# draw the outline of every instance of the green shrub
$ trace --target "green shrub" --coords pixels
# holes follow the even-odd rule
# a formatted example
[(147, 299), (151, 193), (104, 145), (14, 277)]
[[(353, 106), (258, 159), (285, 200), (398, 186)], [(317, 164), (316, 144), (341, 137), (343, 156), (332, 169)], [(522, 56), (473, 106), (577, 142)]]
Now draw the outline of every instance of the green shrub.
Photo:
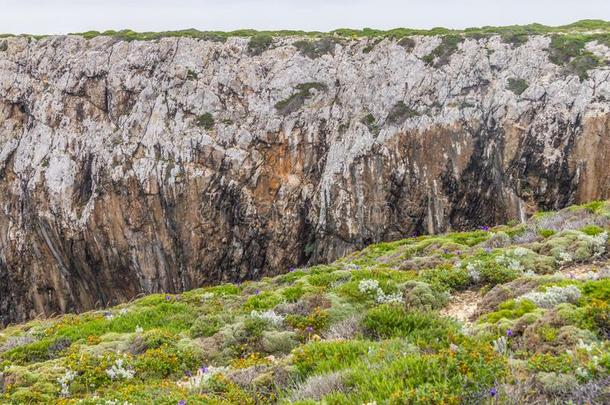
[(194, 338), (203, 337), (208, 337), (213, 335), (218, 332), (224, 323), (221, 316), (217, 315), (201, 315), (194, 321), (189, 331), (190, 336)]
[(210, 130), (214, 128), (215, 121), (212, 114), (208, 112), (197, 117), (196, 122), (198, 126), (202, 127), (207, 130)]
[(244, 305), (244, 309), (248, 311), (255, 310), (266, 310), (274, 308), (278, 304), (284, 300), (280, 296), (270, 291), (265, 291), (258, 294), (250, 296), (246, 301)]
[(142, 336), (142, 339), (147, 349), (153, 349), (158, 348), (164, 345), (168, 346), (173, 344), (176, 340), (176, 336), (170, 332), (159, 329), (154, 329), (144, 333)]
[(604, 230), (598, 226), (594, 225), (588, 225), (580, 229), (580, 231), (586, 234), (591, 236), (595, 236), (604, 232)]
[(385, 304), (370, 309), (365, 316), (362, 324), (369, 335), (376, 338), (385, 339), (397, 337), (408, 337), (410, 341), (416, 342), (425, 346), (430, 346), (447, 345), (449, 335), (456, 330), (454, 325), (447, 318), (440, 318), (433, 314), (420, 312), (408, 312), (403, 307), (398, 305)]
[(403, 101), (398, 101), (390, 110), (387, 117), (387, 121), (393, 124), (399, 125), (403, 123), (408, 119), (416, 117), (420, 115), (420, 113), (407, 106)]
[(361, 120), (361, 124), (362, 122), (368, 129), (372, 134), (378, 134), (380, 130), (375, 118), (371, 113), (366, 114)]
[(137, 375), (141, 378), (165, 378), (171, 376), (182, 376), (187, 371), (197, 369), (203, 360), (198, 353), (190, 349), (185, 349), (181, 350), (167, 345), (163, 345), (155, 349), (151, 349), (136, 358), (133, 363)]
[(508, 89), (510, 90), (517, 95), (521, 95), (529, 86), (526, 80), (518, 78), (509, 78), (508, 81)]
[(431, 284), (435, 288), (443, 290), (461, 290), (467, 288), (470, 284), (470, 278), (466, 269), (462, 268), (443, 267), (439, 267), (434, 269), (421, 271), (421, 279)]
[(539, 235), (546, 239), (555, 234), (557, 232), (551, 229), (539, 229), (537, 232)]
[(332, 37), (327, 37), (316, 41), (306, 40), (300, 40), (293, 43), (293, 45), (298, 49), (301, 54), (310, 58), (315, 59), (320, 57), (326, 54), (333, 54), (335, 47), (335, 41)]
[(536, 305), (532, 302), (528, 300), (522, 300), (516, 301), (511, 299), (499, 305), (499, 309), (498, 310), (487, 314), (481, 317), (479, 321), (490, 323), (495, 323), (504, 318), (507, 319), (515, 319), (520, 317), (537, 309)]
[(337, 371), (351, 366), (361, 357), (367, 354), (374, 343), (366, 341), (350, 340), (345, 341), (315, 342), (299, 347), (294, 352), (294, 363), (300, 375), (305, 376), (313, 374), (319, 374)]
[(536, 375), (537, 380), (541, 386), (543, 392), (550, 395), (559, 396), (570, 394), (578, 385), (577, 379), (574, 375), (549, 372), (541, 372)]
[(265, 331), (262, 336), (261, 344), (264, 352), (271, 354), (287, 354), (298, 345), (297, 333), (289, 331)]
[(317, 82), (311, 82), (307, 83), (303, 83), (296, 86), (297, 92), (293, 93), (290, 97), (275, 104), (275, 108), (283, 115), (287, 115), (297, 110), (302, 107), (306, 99), (310, 98), (312, 95), (311, 90), (326, 91), (327, 87), (325, 84)]
[(463, 40), (462, 36), (456, 35), (447, 35), (442, 37), (442, 41), (440, 45), (436, 48), (428, 55), (427, 55), (421, 59), (429, 65), (433, 65), (437, 68), (448, 64), (451, 56), (458, 48), (458, 46)]
[(270, 35), (260, 33), (262, 34), (257, 34), (251, 37), (247, 47), (248, 53), (252, 56), (256, 56), (261, 54), (268, 49), (273, 43), (273, 37)]
[(551, 40), (549, 51), (550, 53), (549, 58), (554, 64), (563, 66), (570, 62), (571, 59), (582, 54), (586, 44), (586, 39), (580, 36), (564, 35), (554, 35)]
[(303, 296), (306, 291), (302, 284), (299, 284), (294, 286), (285, 288), (281, 292), (287, 302), (292, 303), (296, 302)]
[(440, 292), (433, 290), (431, 286), (427, 283), (419, 281), (410, 281), (405, 284), (403, 291), (404, 291), (404, 302), (407, 309), (418, 310), (429, 310), (441, 308), (446, 304), (449, 298), (448, 294), (444, 292)]

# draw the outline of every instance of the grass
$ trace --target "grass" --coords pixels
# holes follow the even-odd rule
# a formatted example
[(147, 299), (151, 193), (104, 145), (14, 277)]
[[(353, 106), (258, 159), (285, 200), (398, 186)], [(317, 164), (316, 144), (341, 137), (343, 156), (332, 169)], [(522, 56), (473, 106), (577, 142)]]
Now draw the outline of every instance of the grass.
[[(10, 404), (35, 403), (51, 404), (146, 403), (287, 403), (298, 397), (297, 403), (468, 403), (506, 403), (510, 399), (519, 403), (553, 403), (561, 391), (562, 402), (577, 402), (583, 389), (596, 386), (610, 371), (610, 280), (595, 263), (609, 260), (607, 234), (610, 224), (610, 204), (600, 201), (537, 215), (524, 224), (515, 223), (479, 230), (409, 238), (372, 245), (330, 264), (297, 269), (285, 274), (257, 281), (200, 288), (180, 294), (155, 294), (105, 310), (38, 320), (0, 330), (0, 402)], [(487, 302), (468, 324), (448, 318), (445, 312), (462, 289), (479, 294)], [(578, 299), (538, 307), (534, 301), (519, 297), (532, 291), (547, 292), (567, 287), (579, 289)], [(577, 279), (569, 277), (569, 271), (550, 275), (572, 264), (564, 262), (566, 253), (579, 260), (579, 266), (589, 266), (593, 275)], [(531, 230), (536, 238), (523, 244), (517, 239)], [(111, 377), (111, 368), (121, 368), (127, 377)], [(508, 241), (500, 246), (489, 247), (500, 236)]]
[[(381, 30), (366, 28), (360, 30), (344, 28), (338, 29), (328, 32), (290, 30), (268, 31), (259, 31), (248, 29), (237, 30), (228, 32), (216, 31), (201, 31), (194, 29), (158, 32), (137, 32), (130, 30), (115, 31), (111, 30), (101, 32), (97, 31), (91, 31), (71, 34), (82, 36), (89, 39), (101, 36), (109, 36), (124, 40), (155, 40), (168, 37), (184, 37), (197, 38), (215, 41), (223, 41), (231, 37), (251, 37), (257, 35), (269, 35), (275, 37), (285, 37), (298, 36), (309, 37), (313, 39), (319, 39), (331, 36), (347, 38), (360, 38), (364, 37), (381, 38), (402, 38), (417, 35), (431, 36), (453, 34), (459, 34), (474, 38), (500, 34), (507, 43), (519, 44), (523, 42), (523, 37), (529, 35), (539, 35), (568, 32), (575, 33), (580, 33), (592, 31), (610, 32), (610, 22), (601, 20), (582, 20), (571, 24), (560, 26), (547, 26), (540, 24), (533, 24), (518, 26), (510, 26), (496, 27), (492, 26), (467, 28), (463, 30), (455, 30), (439, 27), (428, 30), (404, 28), (399, 28), (388, 30)], [(13, 36), (8, 33), (1, 36)], [(35, 36), (40, 39), (45, 36)]]

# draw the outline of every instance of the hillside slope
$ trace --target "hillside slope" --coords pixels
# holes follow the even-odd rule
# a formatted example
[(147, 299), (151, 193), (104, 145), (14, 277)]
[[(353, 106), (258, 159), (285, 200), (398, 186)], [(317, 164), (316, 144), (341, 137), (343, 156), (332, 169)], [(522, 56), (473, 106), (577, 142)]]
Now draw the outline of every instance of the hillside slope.
[(332, 261), (371, 243), (399, 239), (415, 233), (435, 233), (524, 219), (537, 209), (558, 209), (570, 204), (610, 198), (610, 176), (606, 167), (610, 157), (610, 35), (607, 23), (587, 22), (554, 30), (538, 26), (463, 31), (387, 32), (341, 30), (333, 35), (293, 35), (209, 36), (192, 32), (149, 35), (126, 32), (98, 35), (0, 38), (0, 324), (30, 319), (38, 315), (87, 310), (126, 301), (141, 293), (168, 291), (176, 293), (201, 286), (283, 273), (290, 267)]
[(226, 284), (175, 294), (150, 295), (107, 310), (35, 320), (0, 331), (0, 403), (106, 404), (313, 403), (320, 401), (330, 404), (551, 403), (601, 404), (610, 402), (610, 263), (608, 259), (610, 219), (610, 202), (596, 202), (555, 212), (540, 213), (525, 224), (507, 225), (435, 236), (417, 236), (388, 243), (375, 244), (328, 265), (294, 269), (284, 275), (236, 284)]

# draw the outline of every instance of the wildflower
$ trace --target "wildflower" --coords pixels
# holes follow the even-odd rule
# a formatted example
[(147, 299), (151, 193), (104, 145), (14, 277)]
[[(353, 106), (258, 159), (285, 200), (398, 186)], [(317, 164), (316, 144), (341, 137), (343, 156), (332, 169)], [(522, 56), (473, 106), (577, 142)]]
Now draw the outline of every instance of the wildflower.
[(144, 329), (139, 325), (137, 325), (135, 329), (135, 333), (138, 334), (142, 333)]
[(490, 230), (489, 226), (481, 226), (480, 229), (484, 231), (488, 231)]
[(131, 379), (134, 377), (135, 371), (124, 367), (123, 364), (123, 359), (116, 359), (115, 364), (106, 370), (106, 374), (113, 380), (118, 379)]
[(166, 301), (170, 301), (171, 300), (171, 296), (170, 295), (166, 295), (165, 297)]
[(462, 251), (459, 250), (455, 251), (455, 254), (459, 256), (460, 254), (461, 256), (461, 252)]
[(255, 295), (259, 295), (260, 294), (260, 290), (258, 289), (257, 288), (254, 292)]
[(203, 366), (199, 368), (199, 372), (202, 374), (204, 374), (208, 372), (208, 368), (209, 367)]
[(180, 400), (178, 403), (178, 405), (185, 405), (188, 403), (184, 400)]
[(417, 233), (413, 233), (411, 236), (412, 238), (416, 238), (418, 236)]
[(294, 272), (296, 270), (295, 267), (291, 266), (289, 269), (289, 272)]
[(491, 253), (492, 249), (489, 247), (487, 247), (484, 249), (486, 253)]
[(187, 370), (185, 373), (186, 376), (190, 378), (191, 376), (192, 378), (192, 374), (191, 372)]
[(278, 327), (282, 325), (284, 320), (284, 316), (277, 314), (274, 310), (269, 310), (264, 312), (260, 312), (256, 310), (252, 310), (250, 316), (256, 319), (260, 319), (274, 326)]
[(507, 337), (509, 337), (509, 338), (513, 336), (513, 332), (512, 329), (508, 329), (506, 333)]
[(306, 330), (307, 333), (312, 333), (314, 329), (312, 326), (307, 326), (305, 330)]
[(492, 387), (489, 392), (489, 393), (491, 397), (495, 397), (497, 394), (497, 389), (494, 387)]

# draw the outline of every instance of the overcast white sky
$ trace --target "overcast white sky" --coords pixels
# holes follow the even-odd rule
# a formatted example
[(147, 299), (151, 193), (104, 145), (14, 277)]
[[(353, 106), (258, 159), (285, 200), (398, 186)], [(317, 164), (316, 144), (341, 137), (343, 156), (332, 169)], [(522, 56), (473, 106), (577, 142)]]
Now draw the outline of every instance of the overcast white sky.
[(463, 28), (472, 26), (524, 24), (532, 22), (538, 22), (549, 25), (560, 25), (583, 19), (599, 19), (610, 20), (610, 0), (378, 0), (374, 1), (354, 0), (123, 0), (0, 0), (0, 32), (8, 33), (57, 34), (82, 31), (129, 28), (140, 31), (155, 31), (194, 28), (202, 30), (231, 30), (243, 28), (268, 29), (297, 29), (326, 31), (341, 27), (358, 28), (367, 27), (385, 29), (398, 27), (425, 28), (440, 26), (451, 28)]

